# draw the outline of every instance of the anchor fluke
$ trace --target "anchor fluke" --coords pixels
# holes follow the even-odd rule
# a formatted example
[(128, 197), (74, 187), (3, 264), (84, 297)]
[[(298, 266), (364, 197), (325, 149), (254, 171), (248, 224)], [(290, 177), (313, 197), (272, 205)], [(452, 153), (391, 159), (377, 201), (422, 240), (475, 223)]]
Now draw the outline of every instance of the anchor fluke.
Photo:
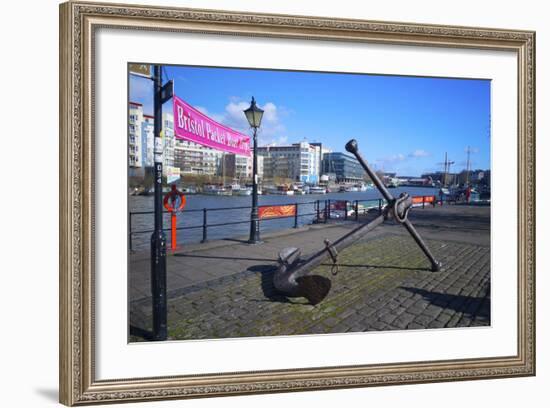
[(299, 266), (301, 262), (300, 256), (301, 252), (299, 248), (290, 247), (284, 249), (279, 252), (278, 261), (278, 267), (275, 273), (273, 282), (276, 290), (289, 297), (304, 297), (313, 305), (320, 303), (327, 295), (331, 288), (331, 282), (328, 278), (318, 275), (307, 275), (300, 273)]
[(308, 275), (297, 278), (296, 281), (298, 284), (299, 292), (299, 296), (305, 297), (311, 305), (315, 305), (321, 302), (328, 294), (331, 288), (331, 280), (325, 277), (318, 275)]

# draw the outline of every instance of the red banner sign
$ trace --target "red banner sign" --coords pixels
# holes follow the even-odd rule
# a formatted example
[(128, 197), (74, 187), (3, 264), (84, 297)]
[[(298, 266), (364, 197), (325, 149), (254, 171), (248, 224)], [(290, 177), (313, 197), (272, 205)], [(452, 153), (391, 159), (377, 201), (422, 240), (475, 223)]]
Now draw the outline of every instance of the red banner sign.
[(413, 205), (414, 204), (428, 203), (432, 204), (435, 200), (435, 196), (416, 196), (412, 198)]
[(235, 131), (215, 121), (202, 113), (178, 97), (174, 95), (173, 100), (174, 130), (176, 138), (190, 141), (218, 150), (245, 156), (250, 156), (250, 137)]
[(260, 206), (258, 209), (260, 219), (270, 218), (277, 217), (288, 217), (296, 215), (296, 206), (293, 204), (291, 205), (264, 206)]

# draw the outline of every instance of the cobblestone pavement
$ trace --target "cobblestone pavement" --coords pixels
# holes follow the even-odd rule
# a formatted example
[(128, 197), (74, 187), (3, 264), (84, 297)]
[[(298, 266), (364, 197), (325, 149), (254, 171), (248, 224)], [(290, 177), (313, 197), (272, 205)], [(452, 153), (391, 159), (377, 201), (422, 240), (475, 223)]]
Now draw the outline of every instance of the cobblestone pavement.
[[(197, 339), (302, 334), (356, 332), (360, 331), (466, 327), (490, 325), (490, 256), (488, 216), (490, 209), (477, 210), (486, 219), (469, 224), (463, 220), (455, 227), (465, 229), (464, 234), (453, 232), (452, 223), (440, 212), (441, 220), (437, 221), (437, 217), (429, 217), (429, 226), (422, 227), (421, 216), (417, 221), (428, 245), (445, 266), (442, 272), (432, 272), (428, 269), (429, 263), (411, 238), (400, 226), (384, 226), (371, 236), (342, 251), (339, 257), (340, 273), (332, 277), (329, 264), (321, 265), (313, 273), (331, 278), (332, 288), (325, 300), (316, 306), (311, 306), (302, 298), (288, 299), (276, 293), (272, 285), (274, 267), (273, 248), (264, 250), (264, 256), (248, 260), (248, 266), (240, 271), (232, 272), (197, 283), (183, 286), (169, 293), (169, 338), (174, 339)], [(131, 301), (130, 320), (134, 330), (130, 341), (142, 341), (151, 326), (151, 303), (148, 297)], [(296, 233), (293, 239), (281, 237), (276, 239), (285, 247), (301, 235)], [(209, 250), (225, 255), (227, 247)], [(450, 212), (455, 218), (463, 211), (459, 208)], [(427, 231), (435, 229), (439, 232), (434, 235)], [(233, 247), (233, 257), (239, 250)], [(229, 259), (225, 259), (223, 265), (231, 263)], [(317, 239), (311, 246), (318, 247)], [(218, 269), (222, 260), (217, 258)], [(435, 240), (434, 236), (446, 238)], [(229, 256), (219, 255), (221, 259)]]

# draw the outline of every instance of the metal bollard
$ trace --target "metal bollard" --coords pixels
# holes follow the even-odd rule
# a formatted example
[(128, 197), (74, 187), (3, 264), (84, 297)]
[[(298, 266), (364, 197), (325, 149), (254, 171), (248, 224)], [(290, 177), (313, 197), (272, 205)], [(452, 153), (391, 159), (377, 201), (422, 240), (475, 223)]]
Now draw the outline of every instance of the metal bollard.
[(348, 200), (345, 201), (344, 216), (344, 220), (347, 220), (348, 218)]
[(128, 237), (129, 241), (129, 249), (130, 253), (133, 253), (132, 234), (132, 214), (133, 213), (129, 212), (129, 233)]
[(320, 221), (320, 204), (319, 200), (316, 200), (316, 222), (319, 223)]
[(201, 242), (202, 243), (206, 243), (207, 241), (207, 209), (205, 208), (203, 208), (203, 229), (202, 227), (203, 232), (203, 236)]

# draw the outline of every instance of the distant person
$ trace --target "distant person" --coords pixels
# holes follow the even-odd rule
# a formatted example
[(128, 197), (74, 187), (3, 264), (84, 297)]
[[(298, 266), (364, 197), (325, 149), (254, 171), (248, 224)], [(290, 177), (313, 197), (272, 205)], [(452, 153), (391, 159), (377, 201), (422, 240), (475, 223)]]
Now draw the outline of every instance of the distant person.
[(440, 188), (439, 192), (439, 196), (440, 204), (443, 205), (443, 203), (444, 193), (442, 188)]
[(470, 203), (471, 192), (471, 188), (469, 185), (466, 189), (465, 194), (467, 204), (468, 203)]

